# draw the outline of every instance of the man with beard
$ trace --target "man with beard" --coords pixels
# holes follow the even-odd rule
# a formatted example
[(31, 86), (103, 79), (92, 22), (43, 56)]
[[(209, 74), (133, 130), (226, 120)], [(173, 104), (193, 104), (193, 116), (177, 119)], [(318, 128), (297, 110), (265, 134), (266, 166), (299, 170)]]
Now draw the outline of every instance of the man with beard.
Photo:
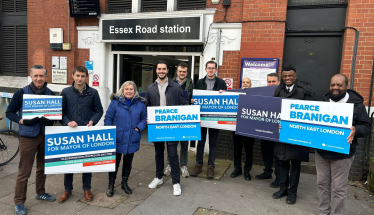
[[(274, 143), (273, 141), (265, 140), (261, 140), (261, 146), (262, 160), (263, 158), (265, 169), (264, 167), (264, 172), (254, 177), (258, 180), (261, 180), (268, 179), (272, 178), (273, 168), (272, 170), (273, 164), (274, 161), (274, 167), (275, 179), (270, 185), (270, 187), (274, 188), (278, 188), (280, 187), (279, 182), (279, 161), (278, 157), (274, 155)], [(280, 84), (280, 82), (279, 77), (277, 73), (269, 73), (267, 76), (267, 86), (276, 86)]]
[[(287, 195), (286, 204), (292, 204), (296, 203), (297, 190), (299, 182), (300, 175), (301, 161), (309, 162), (309, 148), (304, 146), (288, 144), (284, 143), (274, 143), (274, 154), (279, 158), (280, 176), (279, 180), (280, 186), (280, 190), (271, 196), (275, 199), (283, 198), (282, 197)], [(296, 69), (292, 67), (285, 67), (282, 72), (283, 83), (276, 88), (274, 95), (274, 97), (278, 97), (291, 98), (302, 100), (315, 100), (315, 94), (309, 84), (305, 82), (298, 81), (297, 78)], [(292, 168), (290, 170), (290, 163)]]
[[(148, 87), (146, 94), (146, 99), (148, 103), (148, 106), (167, 106), (188, 105), (189, 103), (185, 97), (184, 97), (182, 89), (179, 84), (174, 82), (172, 79), (168, 79), (167, 75), (169, 70), (168, 69), (168, 62), (161, 60), (157, 62), (156, 68), (157, 78), (155, 82)], [(171, 168), (171, 173), (173, 185), (173, 195), (177, 196), (181, 195), (180, 176), (178, 156), (177, 151), (177, 147), (178, 141), (167, 141), (167, 150)], [(155, 151), (156, 169), (156, 176), (153, 180), (148, 186), (151, 190), (155, 188), (159, 185), (163, 184), (164, 156), (165, 142), (154, 142)]]
[[(173, 81), (181, 86), (182, 90), (188, 92), (188, 101), (191, 101), (192, 97), (192, 93), (194, 86), (194, 84), (190, 77), (188, 77), (188, 66), (186, 63), (182, 62), (177, 65), (177, 76), (173, 78)], [(187, 168), (188, 156), (188, 141), (180, 141), (180, 163), (182, 175), (183, 178), (189, 177), (189, 173)], [(170, 176), (171, 172), (170, 160), (168, 156), (167, 159), (167, 167), (165, 168), (164, 175), (166, 176)]]
[(56, 95), (47, 86), (46, 79), (47, 81), (47, 71), (42, 65), (35, 65), (31, 67), (30, 74), (32, 81), (29, 85), (15, 92), (7, 109), (6, 114), (7, 118), (19, 124), (19, 133), (20, 137), (19, 142), (19, 153), (20, 157), (15, 189), (14, 204), (15, 202), (15, 214), (26, 214), (26, 209), (24, 206), (26, 199), (28, 180), (31, 174), (34, 160), (36, 160), (36, 177), (35, 181), (36, 193), (36, 200), (55, 201), (55, 198), (49, 194), (45, 192), (45, 184), (46, 176), (44, 172), (45, 136), (45, 126), (52, 126), (54, 122), (44, 117), (39, 118), (37, 117), (28, 120), (22, 119), (23, 101), (23, 94), (48, 95)]
[[(354, 103), (353, 121), (350, 134), (347, 138), (347, 143), (350, 143), (350, 154), (345, 154), (317, 149), (316, 152), (315, 159), (317, 174), (317, 178), (319, 201), (319, 208), (320, 214), (343, 214), (345, 207), (345, 201), (347, 194), (349, 170), (354, 159), (357, 145), (357, 138), (362, 138), (368, 135), (370, 131), (370, 121), (364, 104), (363, 103), (363, 97), (353, 90), (347, 89), (348, 81), (347, 77), (342, 74), (336, 74), (331, 79), (330, 88), (330, 92), (324, 96), (323, 100), (328, 102), (341, 103)], [(331, 198), (331, 190), (333, 194), (332, 199), (333, 209), (330, 204)]]

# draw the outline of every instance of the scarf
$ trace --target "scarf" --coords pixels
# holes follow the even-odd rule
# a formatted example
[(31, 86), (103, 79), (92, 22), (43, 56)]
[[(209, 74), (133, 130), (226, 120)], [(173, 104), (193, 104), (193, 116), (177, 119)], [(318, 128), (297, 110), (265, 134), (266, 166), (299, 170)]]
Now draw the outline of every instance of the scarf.
[(43, 87), (41, 88), (40, 89), (35, 86), (33, 82), (31, 82), (29, 86), (30, 86), (31, 90), (35, 93), (34, 94), (40, 95), (44, 95), (46, 91), (47, 86), (47, 82), (45, 82)]

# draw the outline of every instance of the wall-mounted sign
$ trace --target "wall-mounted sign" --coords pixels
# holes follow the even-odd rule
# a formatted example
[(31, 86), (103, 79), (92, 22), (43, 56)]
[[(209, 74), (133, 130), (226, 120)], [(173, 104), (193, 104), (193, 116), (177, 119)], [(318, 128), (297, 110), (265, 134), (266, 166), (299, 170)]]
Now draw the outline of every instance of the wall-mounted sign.
[(167, 18), (158, 18), (136, 19), (102, 20), (101, 26), (102, 36), (102, 42), (134, 41), (155, 42), (164, 42), (177, 41), (175, 42), (185, 41), (202, 42), (202, 17), (198, 16), (198, 17)]
[(60, 57), (60, 69), (67, 69), (67, 57)]
[(88, 71), (88, 74), (93, 74), (93, 61), (86, 61), (86, 67)]
[(227, 90), (232, 90), (233, 88), (233, 79), (231, 78), (223, 78), (224, 82), (225, 81), (227, 88)]
[(251, 79), (252, 85), (252, 87), (256, 87), (267, 86), (267, 75), (270, 73), (277, 73), (278, 71), (279, 59), (275, 58), (242, 58), (241, 63), (241, 71), (240, 88), (242, 85), (242, 80), (247, 77)]
[(70, 14), (71, 17), (83, 17), (92, 16), (96, 17), (100, 15), (100, 1), (98, 0), (69, 0)]
[(52, 56), (52, 69), (59, 69), (60, 64), (59, 61), (59, 59), (60, 61), (59, 56)]
[(93, 86), (99, 86), (99, 80), (100, 82), (99, 75), (98, 74), (94, 74), (93, 77), (92, 87)]
[(59, 69), (52, 69), (52, 83), (55, 84), (67, 84), (67, 70)]

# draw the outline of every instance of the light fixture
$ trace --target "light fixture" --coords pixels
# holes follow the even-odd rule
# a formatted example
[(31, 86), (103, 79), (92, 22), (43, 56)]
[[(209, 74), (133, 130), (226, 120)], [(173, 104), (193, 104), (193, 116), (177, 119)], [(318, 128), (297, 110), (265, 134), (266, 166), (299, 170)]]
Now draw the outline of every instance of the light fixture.
[(211, 3), (215, 5), (219, 4), (220, 0), (211, 0), (213, 2)]

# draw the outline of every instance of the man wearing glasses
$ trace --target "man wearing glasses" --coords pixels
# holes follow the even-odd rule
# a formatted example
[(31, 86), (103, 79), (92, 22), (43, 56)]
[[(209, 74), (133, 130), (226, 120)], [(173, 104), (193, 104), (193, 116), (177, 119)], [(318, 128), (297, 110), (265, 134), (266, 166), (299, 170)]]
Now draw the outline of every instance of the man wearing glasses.
[[(207, 132), (209, 131), (209, 154), (207, 172), (207, 179), (213, 179), (215, 175), (214, 174), (214, 169), (215, 165), (214, 165), (216, 153), (216, 147), (218, 136), (219, 129), (201, 127), (201, 141), (198, 141), (196, 159), (196, 164), (194, 169), (190, 175), (195, 177), (202, 172), (204, 150)], [(194, 89), (219, 91), (220, 90), (227, 90), (225, 81), (217, 77), (216, 78), (217, 67), (217, 63), (213, 61), (207, 61), (205, 70), (207, 74), (204, 78), (200, 79), (196, 84)], [(190, 101), (193, 103), (193, 100)]]

